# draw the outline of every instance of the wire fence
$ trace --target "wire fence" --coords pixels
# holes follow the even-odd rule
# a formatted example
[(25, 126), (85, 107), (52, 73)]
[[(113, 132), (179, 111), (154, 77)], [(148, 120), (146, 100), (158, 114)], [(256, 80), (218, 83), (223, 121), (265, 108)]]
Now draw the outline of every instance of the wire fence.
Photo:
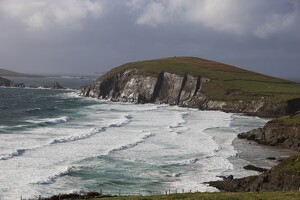
[[(73, 198), (74, 199), (84, 197), (103, 197), (128, 196), (141, 196), (160, 195), (166, 195), (182, 193), (187, 193), (200, 192), (198, 191), (187, 190), (181, 189), (171, 189), (158, 191), (146, 190), (142, 189), (138, 190), (135, 192), (123, 190), (119, 189), (120, 190), (101, 190), (97, 192), (89, 192), (83, 193), (85, 192), (80, 193), (66, 194), (60, 194), (56, 195), (56, 199), (60, 200), (65, 199), (67, 199), (67, 197)], [(51, 198), (49, 197), (43, 197), (41, 194), (39, 197), (33, 198), (27, 198), (24, 196), (20, 196), (20, 200), (43, 200)]]

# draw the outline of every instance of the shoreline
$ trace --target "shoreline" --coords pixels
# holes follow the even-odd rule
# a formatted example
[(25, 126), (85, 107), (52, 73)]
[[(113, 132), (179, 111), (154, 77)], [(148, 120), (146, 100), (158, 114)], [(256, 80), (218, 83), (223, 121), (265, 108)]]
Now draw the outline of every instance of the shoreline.
[[(289, 156), (299, 152), (299, 151), (291, 149), (275, 146), (270, 146), (256, 143), (255, 141), (251, 141), (244, 139), (235, 138), (233, 142), (234, 149), (238, 152), (236, 156), (237, 157), (246, 161), (250, 162), (256, 166), (266, 168), (270, 168), (273, 166), (278, 164), (281, 159), (289, 157)], [(276, 158), (276, 160), (268, 159), (266, 158), (269, 158), (272, 157)]]
[[(300, 152), (295, 150), (278, 147), (259, 144), (253, 141), (244, 140), (236, 137), (233, 141), (232, 144), (234, 148), (237, 152), (236, 156), (230, 157), (228, 159), (230, 163), (234, 166), (234, 171), (228, 171), (223, 173), (223, 176), (227, 177), (233, 175), (233, 178), (242, 178), (261, 174), (263, 174), (254, 170), (248, 170), (244, 169), (245, 166), (250, 165), (255, 165), (253, 166), (266, 169), (270, 169), (275, 166), (279, 164), (281, 160)], [(276, 158), (274, 159), (269, 159), (267, 158)]]

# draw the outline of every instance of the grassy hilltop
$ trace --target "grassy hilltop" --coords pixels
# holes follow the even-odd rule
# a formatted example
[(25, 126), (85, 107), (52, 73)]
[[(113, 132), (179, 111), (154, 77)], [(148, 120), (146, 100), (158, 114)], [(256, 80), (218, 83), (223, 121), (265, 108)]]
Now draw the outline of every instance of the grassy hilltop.
[(203, 88), (203, 92), (211, 99), (216, 100), (231, 100), (250, 99), (258, 99), (264, 97), (270, 99), (273, 103), (277, 103), (286, 101), (297, 98), (300, 98), (300, 84), (285, 80), (253, 72), (236, 67), (221, 63), (194, 57), (172, 57), (170, 58), (166, 58), (144, 61), (127, 63), (110, 71), (99, 79), (105, 79), (110, 77), (127, 69), (134, 68), (138, 68), (144, 75), (157, 76), (162, 71), (173, 73), (181, 75), (187, 74), (203, 76), (212, 80), (207, 85), (207, 86)]
[(39, 76), (29, 74), (21, 73), (8, 70), (1, 68), (0, 69), (0, 76), (9, 77), (37, 77)]

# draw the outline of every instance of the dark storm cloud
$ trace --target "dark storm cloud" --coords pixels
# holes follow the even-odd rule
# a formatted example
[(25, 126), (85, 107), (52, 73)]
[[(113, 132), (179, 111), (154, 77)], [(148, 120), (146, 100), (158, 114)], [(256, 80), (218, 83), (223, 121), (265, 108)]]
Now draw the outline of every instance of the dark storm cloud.
[(54, 0), (50, 1), (42, 0), (0, 0), (0, 24), (2, 28), (0, 35), (0, 66), (23, 72), (48, 73), (69, 73), (67, 74), (102, 72), (126, 62), (160, 57), (185, 55), (201, 57), (235, 65), (259, 72), (286, 78), (298, 78), (298, 71), (300, 60), (300, 20), (299, 1), (281, 0), (175, 0), (126, 0), (122, 1), (114, 0)]

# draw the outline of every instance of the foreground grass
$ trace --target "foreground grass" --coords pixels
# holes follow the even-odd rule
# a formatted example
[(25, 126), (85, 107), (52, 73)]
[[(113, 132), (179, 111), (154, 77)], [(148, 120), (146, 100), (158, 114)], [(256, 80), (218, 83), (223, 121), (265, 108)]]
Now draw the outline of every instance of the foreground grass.
[(133, 196), (125, 197), (103, 198), (96, 198), (92, 200), (162, 200), (179, 199), (194, 200), (192, 199), (207, 200), (259, 200), (257, 199), (266, 200), (264, 199), (280, 200), (284, 199), (285, 200), (299, 200), (300, 198), (300, 192), (260, 192), (252, 193), (254, 192), (244, 193), (232, 193), (223, 192), (219, 193), (192, 193), (178, 194), (168, 195), (146, 196)]

